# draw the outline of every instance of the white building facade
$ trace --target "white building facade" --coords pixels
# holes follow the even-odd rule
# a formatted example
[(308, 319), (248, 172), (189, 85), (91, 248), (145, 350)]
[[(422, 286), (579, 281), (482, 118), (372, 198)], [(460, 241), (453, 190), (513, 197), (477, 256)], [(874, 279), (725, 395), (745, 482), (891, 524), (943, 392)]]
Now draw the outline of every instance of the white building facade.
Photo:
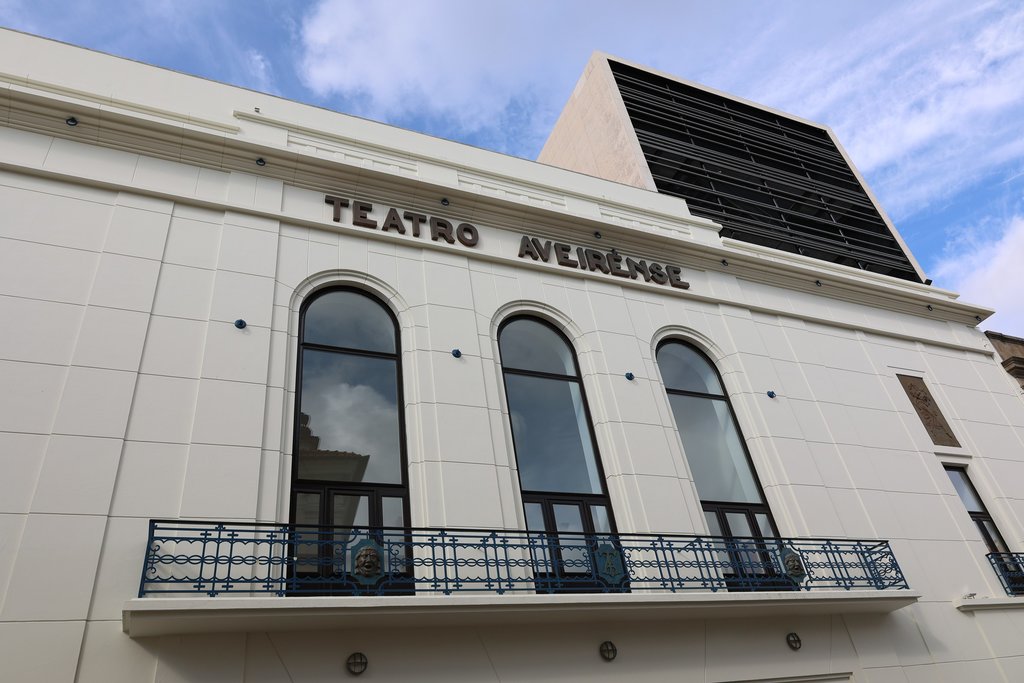
[(5, 30), (0, 35), (0, 571), (0, 679), (12, 681), (334, 681), (359, 673), (364, 680), (527, 681), (1024, 681), (1024, 602), (1016, 553), (1024, 552), (1024, 401), (977, 324), (992, 312), (931, 286), (720, 237), (721, 225), (691, 214), (684, 200)]

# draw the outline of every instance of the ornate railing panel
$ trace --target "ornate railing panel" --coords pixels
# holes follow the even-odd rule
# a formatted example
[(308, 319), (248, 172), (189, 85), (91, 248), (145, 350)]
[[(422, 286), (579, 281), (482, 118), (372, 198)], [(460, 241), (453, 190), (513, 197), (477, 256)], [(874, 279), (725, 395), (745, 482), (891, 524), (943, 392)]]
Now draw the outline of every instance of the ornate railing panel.
[(150, 531), (139, 596), (172, 594), (368, 595), (471, 592), (508, 593), (736, 591), (843, 589), (905, 589), (909, 587), (887, 541), (728, 538), (644, 534), (553, 534), (519, 531), (331, 527), (153, 520)]
[(1024, 553), (991, 553), (987, 555), (1007, 595), (1013, 596), (1024, 595)]

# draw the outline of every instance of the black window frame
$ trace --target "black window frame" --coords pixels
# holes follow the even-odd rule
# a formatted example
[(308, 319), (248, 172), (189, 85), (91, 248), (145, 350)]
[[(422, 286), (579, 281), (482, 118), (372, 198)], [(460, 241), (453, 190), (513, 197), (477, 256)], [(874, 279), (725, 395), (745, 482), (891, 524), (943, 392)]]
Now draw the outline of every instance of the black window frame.
[[(954, 490), (969, 516), (978, 530), (990, 553), (1006, 553), (1010, 552), (1002, 534), (987, 508), (983, 499), (969, 475), (967, 466), (943, 463), (943, 468), (946, 472), (955, 471), (962, 473), (963, 479), (969, 487), (981, 507), (981, 511), (970, 511), (954, 484)], [(986, 522), (990, 523), (998, 538), (998, 542), (993, 538), (984, 524)], [(999, 548), (1000, 543), (1003, 549)]]
[[(705, 518), (710, 514), (715, 517), (722, 535), (730, 568), (721, 572), (727, 588), (731, 593), (762, 590), (794, 590), (797, 586), (777, 565), (775, 554), (770, 549), (776, 545), (779, 538), (778, 528), (764, 493), (764, 489), (748, 448), (725, 384), (716, 363), (698, 346), (684, 339), (669, 337), (659, 342), (655, 350), (655, 361), (661, 373), (659, 355), (664, 346), (681, 345), (693, 351), (710, 367), (722, 390), (721, 394), (671, 388), (662, 380), (667, 396), (678, 395), (723, 402), (727, 408), (761, 501), (756, 503), (699, 499)], [(728, 521), (728, 514), (743, 514), (752, 535), (748, 536), (734, 533)], [(766, 537), (757, 521), (757, 515), (763, 515), (767, 520), (773, 536)], [(670, 410), (685, 457), (685, 446), (681, 429), (670, 406)]]
[[(558, 542), (559, 535), (555, 524), (554, 505), (579, 505), (582, 512), (581, 517), (583, 528), (582, 536), (591, 539), (608, 535), (613, 541), (617, 534), (615, 517), (608, 491), (605, 473), (575, 347), (562, 330), (544, 318), (528, 313), (509, 316), (499, 325), (496, 336), (500, 359), (502, 333), (509, 324), (521, 320), (527, 320), (544, 326), (554, 332), (570, 351), (573, 365), (574, 375), (520, 369), (506, 367), (503, 358), (500, 364), (505, 401), (509, 414), (509, 425), (524, 516), (526, 518), (526, 506), (531, 503), (540, 505), (545, 525), (545, 532), (535, 532), (546, 536), (548, 548), (552, 554), (552, 566), (558, 568), (563, 566), (562, 552)], [(512, 408), (505, 379), (507, 374), (571, 382), (575, 383), (579, 389), (596, 468), (601, 487), (601, 493), (589, 493), (538, 491), (524, 489), (522, 481), (514, 426), (511, 418)], [(561, 592), (559, 587), (568, 573), (556, 572), (534, 574), (539, 592)], [(608, 512), (609, 532), (597, 532), (593, 522), (592, 506), (602, 506)], [(576, 591), (588, 588), (580, 583), (571, 590)], [(589, 588), (603, 590), (603, 586), (594, 585)], [(565, 532), (564, 536), (573, 537), (573, 532)]]
[[(333, 285), (318, 289), (305, 298), (300, 308), (298, 334), (293, 422), (289, 520), (299, 528), (296, 518), (297, 499), (299, 494), (319, 494), (320, 527), (332, 527), (331, 513), (334, 495), (369, 496), (368, 528), (373, 530), (372, 535), (379, 543), (383, 535), (379, 530), (383, 528), (383, 497), (401, 498), (403, 505), (403, 531), (411, 527), (408, 462), (401, 338), (401, 329), (396, 315), (383, 299), (361, 288), (348, 285)], [(392, 360), (395, 366), (396, 396), (398, 422), (401, 484), (304, 479), (299, 478), (299, 444), (301, 433), (303, 364), (306, 350), (359, 357)], [(307, 342), (305, 338), (307, 312), (318, 299), (335, 292), (349, 292), (365, 297), (380, 307), (392, 322), (394, 333), (394, 353)], [(344, 577), (332, 573), (330, 558), (331, 546), (325, 543), (321, 547), (319, 575), (324, 581), (323, 585), (309, 585), (307, 593), (332, 593), (339, 592), (330, 584), (343, 581)], [(322, 529), (317, 534), (323, 539), (328, 532)]]
[[(685, 346), (697, 353), (713, 371), (723, 394), (718, 394), (678, 389), (672, 389), (663, 381), (667, 395), (680, 395), (724, 402), (728, 409), (731, 420), (737, 434), (752, 476), (762, 502), (757, 504), (744, 502), (720, 501), (700, 499), (703, 512), (714, 514), (718, 520), (724, 536), (735, 537), (730, 528), (726, 517), (727, 513), (746, 512), (750, 528), (758, 539), (764, 538), (754, 515), (761, 514), (766, 515), (775, 539), (779, 536), (778, 529), (764, 494), (764, 489), (748, 448), (725, 385), (718, 367), (704, 351), (694, 344), (686, 340), (674, 337), (670, 337), (658, 342), (655, 353), (655, 362), (658, 363), (658, 356), (664, 347), (673, 344)], [(677, 422), (676, 428), (682, 446), (682, 434)]]
[[(1024, 566), (1019, 560), (1020, 554), (1012, 552), (970, 476), (967, 466), (947, 463), (943, 463), (943, 469), (948, 473), (952, 471), (961, 472), (963, 480), (971, 490), (981, 509), (977, 511), (970, 510), (954, 483), (954, 490), (987, 547), (989, 560), (1008, 594), (1012, 596), (1024, 596)], [(986, 526), (987, 521), (998, 538), (993, 538)]]

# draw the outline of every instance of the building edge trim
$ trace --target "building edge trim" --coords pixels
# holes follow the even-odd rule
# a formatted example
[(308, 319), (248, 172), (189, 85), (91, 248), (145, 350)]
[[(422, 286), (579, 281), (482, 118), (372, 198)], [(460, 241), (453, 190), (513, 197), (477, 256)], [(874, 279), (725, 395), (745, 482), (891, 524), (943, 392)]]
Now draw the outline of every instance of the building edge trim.
[[(255, 140), (232, 136), (214, 136), (184, 129), (181, 124), (162, 123), (143, 119), (141, 113), (120, 113), (121, 123), (132, 123), (147, 128), (169, 126), (176, 135), (198, 135), (202, 140), (194, 140), (193, 144), (218, 144), (221, 170), (233, 171), (230, 162), (243, 149), (250, 149), (253, 154), (280, 157), (293, 173), (275, 176), (283, 182), (294, 184), (299, 165), (303, 163), (323, 167), (340, 167), (354, 171), (361, 175), (370, 174), (393, 183), (415, 182), (432, 186), (443, 192), (466, 192), (478, 202), (500, 202), (513, 207), (515, 212), (534, 211), (548, 219), (575, 221), (607, 229), (620, 230), (646, 241), (670, 242), (685, 245), (694, 258), (731, 259), (738, 276), (746, 268), (759, 279), (766, 278), (765, 265), (771, 265), (770, 283), (796, 289), (795, 282), (781, 282), (787, 275), (795, 281), (812, 276), (814, 267), (822, 268), (820, 261), (804, 265), (797, 257), (785, 258), (773, 250), (753, 249), (748, 244), (726, 239), (715, 245), (688, 237), (688, 226), (717, 233), (721, 227), (717, 223), (689, 215), (672, 215), (657, 207), (645, 208), (642, 214), (657, 217), (674, 235), (659, 234), (607, 219), (604, 214), (625, 211), (629, 214), (636, 214), (635, 206), (603, 194), (584, 193), (561, 187), (556, 189), (571, 202), (563, 207), (545, 206), (470, 190), (460, 185), (457, 178), (446, 183), (443, 178), (427, 178), (390, 173), (378, 168), (361, 168), (337, 159), (329, 159), (265, 140)], [(927, 304), (936, 301), (936, 294), (942, 294), (941, 305), (955, 315), (962, 313), (965, 319), (950, 321), (967, 323), (992, 315), (991, 309), (961, 303), (951, 306), (955, 294), (942, 290), (920, 291), (925, 286), (906, 282), (891, 282), (876, 275), (842, 271), (832, 267), (833, 276), (842, 282), (845, 289), (890, 297), (901, 295)], [(527, 190), (542, 186), (471, 165), (432, 158), (416, 152), (402, 152), (403, 157), (442, 167), (457, 176), (460, 170), (472, 171), (504, 183), (520, 184)], [(387, 148), (372, 142), (365, 142), (309, 129), (311, 133), (334, 138), (359, 147), (369, 153), (379, 153)], [(5, 121), (7, 127), (108, 147), (110, 142), (93, 139), (81, 140), (75, 136), (58, 135), (53, 129), (42, 133)], [(282, 121), (268, 119), (260, 122), (288, 130), (305, 128)], [(24, 92), (27, 96), (50, 101), (63, 112), (62, 104), (52, 96)], [(904, 313), (918, 314), (904, 307), (894, 307), (883, 302), (880, 306)], [(614, 188), (637, 189), (607, 181), (600, 181)], [(256, 210), (257, 214), (282, 219), (281, 215)], [(146, 150), (125, 149), (136, 154), (147, 154)], [(8, 161), (13, 168), (32, 169)], [(101, 181), (76, 177), (77, 180), (96, 183)], [(127, 189), (121, 182), (112, 184), (120, 189)], [(644, 191), (653, 199), (661, 195)], [(234, 150), (221, 147), (229, 142)], [(155, 158), (169, 158), (158, 152)], [(673, 229), (672, 224), (679, 224), (680, 230)], [(251, 117), (246, 113), (242, 121)], [(132, 186), (131, 191), (142, 192)], [(578, 206), (581, 202), (591, 207)], [(776, 271), (787, 271), (782, 276)], [(242, 211), (244, 207), (232, 207)]]
[(847, 614), (886, 614), (918, 602), (921, 593), (911, 590), (849, 591), (738, 593), (695, 593), (664, 595), (627, 594), (448, 596), (173, 598), (132, 598), (123, 605), (122, 630), (133, 638), (192, 633), (312, 630), (358, 628), (392, 628), (397, 624), (408, 626), (578, 622), (582, 619), (612, 619), (631, 622)]
[[(86, 178), (62, 172), (26, 166), (0, 160), (0, 170), (7, 170), (34, 176), (163, 199), (187, 205), (218, 210), (227, 210), (247, 215), (287, 222), (293, 225), (355, 235), (365, 235), (365, 229), (319, 221), (253, 207), (231, 204), (226, 201), (183, 196), (150, 188), (142, 188), (119, 182)], [(717, 305), (738, 305), (752, 312), (786, 317), (845, 329), (869, 332), (887, 337), (917, 342), (923, 340), (920, 334), (904, 333), (881, 327), (874, 327), (792, 311), (782, 311), (773, 307), (724, 299), (720, 296), (700, 294), (692, 290), (668, 290), (660, 288), (656, 290), (668, 296), (679, 296)], [(560, 273), (598, 282), (608, 282), (607, 277), (602, 274), (583, 271), (571, 271), (549, 263), (541, 263), (504, 256), (473, 252), (472, 258), (484, 262), (508, 265), (515, 263), (517, 267)], [(927, 343), (946, 348), (991, 356), (995, 351), (983, 347), (926, 337)], [(654, 284), (621, 280), (614, 283), (620, 287), (650, 291)], [(406, 238), (388, 233), (376, 234), (377, 239), (397, 244), (407, 244)], [(426, 241), (418, 244), (421, 248), (453, 253), (448, 245)], [(896, 307), (875, 302), (879, 307), (903, 313), (911, 313), (906, 306)], [(966, 315), (978, 310), (988, 313), (990, 309), (980, 309), (963, 304), (953, 304), (952, 306), (966, 308)], [(938, 319), (953, 324), (968, 324), (963, 321)]]
[(982, 611), (1024, 609), (1024, 597), (991, 597), (969, 598), (963, 597), (953, 601), (953, 606), (959, 611), (965, 613), (970, 613)]

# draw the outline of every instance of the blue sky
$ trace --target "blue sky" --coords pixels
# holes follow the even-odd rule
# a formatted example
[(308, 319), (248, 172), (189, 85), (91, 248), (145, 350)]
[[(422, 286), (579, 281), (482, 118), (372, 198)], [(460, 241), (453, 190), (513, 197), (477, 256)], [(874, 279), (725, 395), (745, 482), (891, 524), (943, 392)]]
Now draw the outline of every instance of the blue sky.
[(572, 0), (465, 1), (249, 0), (0, 0), (1, 25), (532, 159), (539, 150), (592, 51), (599, 49), (832, 127), (935, 285), (962, 292), (962, 299), (998, 309), (984, 327), (1024, 337), (1024, 3), (933, 0), (914, 2), (731, 2)]

